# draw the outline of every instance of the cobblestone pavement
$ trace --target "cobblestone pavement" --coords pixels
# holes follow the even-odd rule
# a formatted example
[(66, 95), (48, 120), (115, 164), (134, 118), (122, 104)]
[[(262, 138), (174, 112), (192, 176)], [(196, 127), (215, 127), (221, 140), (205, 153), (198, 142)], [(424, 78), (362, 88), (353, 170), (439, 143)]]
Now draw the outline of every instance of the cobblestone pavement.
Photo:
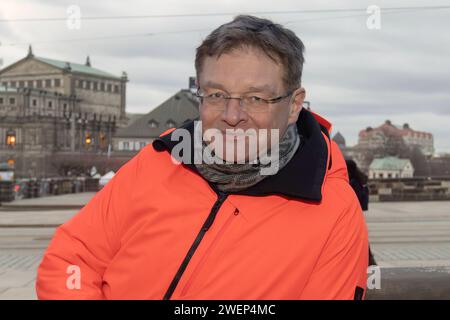
[(371, 247), (378, 263), (382, 267), (427, 267), (450, 266), (450, 202), (406, 202), (376, 203), (370, 204), (370, 210), (366, 214), (366, 220), (368, 225)]

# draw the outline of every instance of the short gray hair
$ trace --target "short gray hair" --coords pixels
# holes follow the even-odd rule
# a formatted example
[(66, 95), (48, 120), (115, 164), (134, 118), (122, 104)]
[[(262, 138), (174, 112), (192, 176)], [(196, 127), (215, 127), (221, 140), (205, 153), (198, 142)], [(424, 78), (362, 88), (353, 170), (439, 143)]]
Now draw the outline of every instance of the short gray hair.
[(207, 57), (219, 57), (223, 54), (238, 48), (249, 47), (259, 49), (270, 58), (277, 63), (281, 63), (284, 69), (283, 81), (287, 88), (293, 89), (301, 85), (301, 81), (304, 59), (304, 46), (301, 40), (296, 36), (294, 32), (270, 21), (270, 20), (249, 15), (239, 15), (230, 22), (222, 25), (212, 31), (196, 50), (195, 66), (198, 79), (202, 69), (203, 60)]

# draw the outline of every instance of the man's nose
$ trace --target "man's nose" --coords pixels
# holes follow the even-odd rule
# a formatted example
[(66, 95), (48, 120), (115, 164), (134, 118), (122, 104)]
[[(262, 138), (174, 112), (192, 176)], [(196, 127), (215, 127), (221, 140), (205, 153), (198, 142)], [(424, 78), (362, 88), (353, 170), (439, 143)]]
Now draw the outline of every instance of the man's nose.
[(247, 116), (246, 112), (244, 111), (240, 105), (241, 101), (242, 100), (236, 99), (229, 99), (224, 111), (223, 110), (222, 116), (222, 120), (226, 122), (231, 126), (235, 126), (236, 125), (241, 121), (242, 121), (246, 120)]

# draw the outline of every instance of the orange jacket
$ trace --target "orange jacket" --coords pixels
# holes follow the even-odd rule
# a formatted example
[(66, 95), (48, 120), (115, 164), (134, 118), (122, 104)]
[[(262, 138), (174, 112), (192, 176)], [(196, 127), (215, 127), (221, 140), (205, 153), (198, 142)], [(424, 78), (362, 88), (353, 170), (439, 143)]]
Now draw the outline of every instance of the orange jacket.
[[(39, 267), (36, 286), (39, 299), (305, 299), (352, 299), (357, 296), (362, 297), (366, 287), (368, 259), (368, 239), (366, 226), (359, 203), (349, 183), (344, 159), (336, 144), (329, 139), (330, 123), (305, 109), (301, 112), (297, 125), (303, 140), (299, 150), (288, 164), (275, 175), (238, 194), (220, 194), (189, 165), (173, 163), (169, 151), (175, 143), (170, 141), (170, 133), (156, 140), (121, 168), (113, 179), (76, 215), (57, 229)], [(81, 287), (68, 285), (76, 275)]]

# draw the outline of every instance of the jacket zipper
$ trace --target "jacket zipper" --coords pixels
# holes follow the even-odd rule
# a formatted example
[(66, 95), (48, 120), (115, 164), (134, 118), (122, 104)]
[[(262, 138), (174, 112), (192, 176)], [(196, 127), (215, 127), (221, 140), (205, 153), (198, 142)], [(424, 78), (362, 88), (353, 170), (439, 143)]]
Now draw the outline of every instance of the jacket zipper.
[(205, 234), (209, 229), (214, 221), (217, 213), (222, 205), (226, 199), (228, 195), (225, 193), (219, 192), (218, 197), (210, 211), (208, 216), (197, 235), (197, 236), (192, 244), (171, 283), (162, 300), (169, 300), (176, 288), (186, 268), (199, 245)]
[(201, 269), (208, 255), (210, 254), (218, 240), (221, 238), (231, 221), (235, 216), (239, 214), (239, 209), (235, 208), (234, 212), (227, 219), (221, 228), (218, 232), (216, 236), (213, 240), (203, 256), (194, 270), (192, 275), (191, 276), (186, 282), (186, 283), (181, 292), (181, 296), (184, 296)]

